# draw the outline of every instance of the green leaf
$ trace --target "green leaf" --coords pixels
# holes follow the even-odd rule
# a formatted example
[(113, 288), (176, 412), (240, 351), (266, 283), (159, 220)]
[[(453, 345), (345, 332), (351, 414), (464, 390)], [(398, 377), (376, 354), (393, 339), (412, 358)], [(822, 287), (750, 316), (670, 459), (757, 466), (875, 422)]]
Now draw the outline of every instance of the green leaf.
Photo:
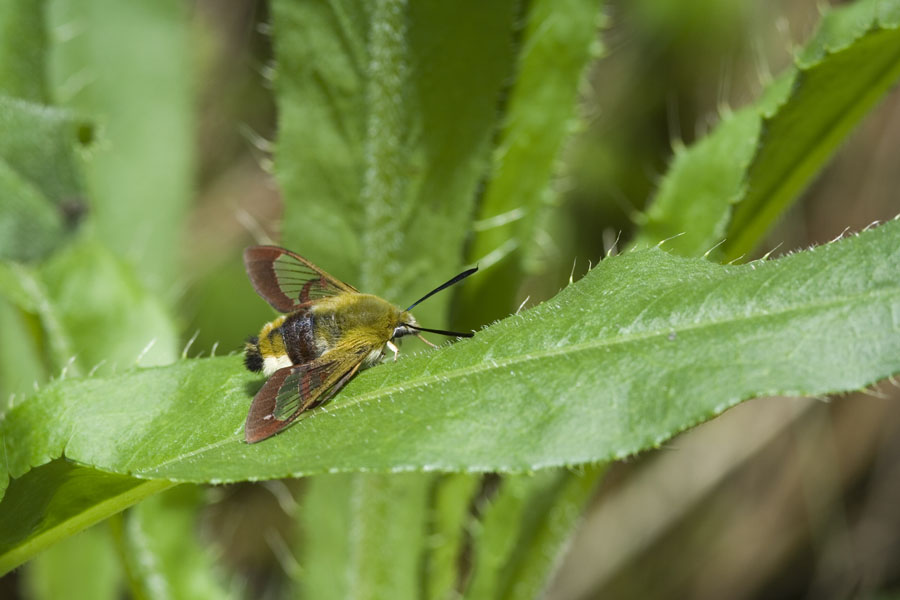
[(489, 598), (500, 598), (503, 579), (503, 570), (520, 540), (513, 534), (523, 529), (524, 513), (529, 508), (528, 500), (549, 493), (549, 489), (560, 475), (560, 470), (546, 470), (532, 475), (510, 476), (498, 481), (499, 488), (492, 497), (485, 499), (479, 507), (480, 521), (473, 524), (473, 557), (471, 562), (469, 579), (465, 583), (465, 593), (463, 597), (468, 599)]
[(171, 486), (167, 481), (141, 481), (126, 476), (100, 472), (71, 464), (63, 460), (56, 460), (28, 472), (12, 482), (3, 499), (0, 515), (0, 574), (7, 572), (45, 548), (102, 520), (147, 497)]
[(58, 245), (65, 228), (63, 216), (60, 210), (37, 189), (0, 158), (0, 257), (26, 261), (39, 258)]
[(0, 258), (19, 260), (32, 260), (45, 256), (65, 240), (65, 234), (74, 227), (81, 211), (83, 186), (76, 149), (90, 142), (93, 135), (90, 125), (66, 111), (0, 95)]
[(435, 477), (416, 473), (386, 475), (360, 474), (351, 477), (328, 475), (311, 478), (298, 515), (303, 534), (299, 587), (302, 597), (322, 599), (369, 598), (415, 598), (420, 596), (422, 555), (426, 542), (427, 511), (431, 484)]
[(19, 98), (36, 102), (48, 102), (45, 58), (46, 46), (45, 0), (8, 0), (0, 4), (0, 93)]
[[(484, 175), (499, 119), (498, 107), (504, 87), (514, 74), (515, 47), (513, 41), (518, 14), (516, 1), (504, 0), (487, 4), (473, 0), (450, 3), (435, 0), (409, 3), (406, 47), (403, 56), (409, 79), (399, 90), (384, 90), (385, 111), (402, 111), (403, 119), (400, 142), (386, 165), (374, 146), (367, 148), (367, 176), (363, 190), (366, 219), (363, 230), (364, 249), (360, 283), (368, 290), (406, 305), (459, 271), (479, 183)], [(451, 294), (440, 294), (417, 309), (421, 322), (436, 323), (444, 321)], [(403, 182), (403, 195), (399, 197), (376, 185), (382, 171), (400, 178)], [(369, 103), (385, 75), (371, 72)], [(371, 111), (367, 130), (377, 134), (380, 115)], [(400, 93), (405, 103), (392, 105), (390, 95)]]
[(483, 271), (458, 292), (464, 305), (461, 312), (479, 315), (487, 321), (507, 316), (515, 308), (514, 301), (528, 261), (535, 262), (535, 241), (552, 194), (549, 186), (565, 137), (574, 128), (576, 99), (587, 66), (592, 56), (599, 53), (597, 36), (601, 4), (600, 0), (538, 0), (529, 4), (518, 57), (517, 76), (508, 93), (503, 125), (493, 152), (490, 172), (478, 212), (473, 239), (468, 251), (469, 262), (480, 265)]
[(90, 125), (84, 120), (76, 117), (69, 111), (6, 97), (0, 97), (0, 157), (23, 179), (29, 182), (49, 200), (56, 205), (77, 200), (82, 193), (83, 183), (75, 153), (76, 148), (91, 143), (93, 134)]
[(420, 569), (425, 541), (428, 492), (432, 478), (418, 473), (395, 474), (387, 475), (364, 474), (354, 477), (350, 498), (352, 513), (350, 527), (350, 560), (345, 564), (350, 578), (348, 597), (362, 600), (388, 598), (415, 598), (421, 595)]
[(713, 133), (687, 150), (677, 148), (674, 161), (647, 215), (637, 245), (652, 245), (677, 235), (666, 244), (667, 249), (686, 255), (701, 255), (725, 238), (724, 258), (732, 259), (752, 250), (769, 228), (814, 177), (853, 128), (900, 76), (900, 0), (865, 0), (829, 11), (817, 32), (797, 57), (796, 65), (774, 81), (756, 104), (726, 115)]
[(549, 488), (528, 498), (523, 520), (517, 530), (518, 536), (517, 544), (498, 579), (502, 585), (502, 598), (528, 599), (542, 597), (554, 572), (561, 561), (575, 527), (606, 469), (604, 464), (588, 466), (583, 472), (559, 471)]
[(505, 476), (498, 483), (499, 489), (478, 508), (483, 513), (481, 522), (474, 525), (471, 572), (463, 597), (474, 600), (481, 598), (527, 599), (542, 597), (550, 575), (561, 557), (561, 552), (605, 468), (596, 464), (580, 474), (564, 470), (549, 470), (530, 475)]
[(44, 0), (10, 0), (0, 5), (0, 258), (30, 261), (43, 257), (66, 239), (65, 235), (75, 223), (80, 212), (82, 185), (73, 148), (89, 143), (92, 134), (90, 126), (66, 112), (48, 106), (46, 54), (47, 42)]
[(36, 384), (45, 381), (47, 373), (38, 344), (32, 335), (34, 324), (32, 318), (4, 299), (0, 297), (0, 399), (2, 407), (1, 412), (5, 411), (16, 395), (25, 395), (32, 393)]
[(461, 582), (460, 572), (461, 560), (469, 533), (466, 525), (470, 522), (473, 499), (481, 487), (482, 478), (472, 474), (450, 474), (435, 478), (431, 493), (431, 511), (426, 549), (424, 576), (425, 588), (424, 597), (429, 600), (446, 600), (455, 596), (457, 588)]
[(302, 509), (297, 513), (303, 536), (300, 547), (302, 571), (298, 582), (299, 596), (303, 598), (315, 598), (319, 600), (344, 600), (349, 597), (350, 574), (347, 565), (351, 564), (351, 540), (349, 534), (353, 517), (353, 508), (350, 501), (356, 477), (345, 475), (323, 475), (309, 479), (302, 501)]
[[(351, 2), (299, 3), (283, 0), (273, 3), (276, 61), (276, 91), (281, 117), (275, 169), (285, 195), (284, 242), (347, 282), (400, 303), (410, 302), (458, 269), (476, 190), (489, 153), (503, 84), (512, 75), (515, 2), (507, 0), (485, 6), (481, 3), (413, 2), (403, 8), (388, 1), (372, 5)], [(420, 321), (437, 322), (449, 298), (445, 294), (424, 305)]]
[(186, 210), (193, 193), (194, 108), (193, 104), (189, 21), (187, 7), (177, 0), (140, 0), (110, 3), (102, 0), (57, 0), (50, 5), (49, 20), (55, 32), (66, 32), (66, 37), (58, 36), (50, 50), (51, 88), (57, 102), (91, 116), (102, 126), (102, 141), (88, 159), (85, 167), (94, 224), (98, 238), (133, 266), (143, 285), (155, 292), (171, 296), (178, 283), (171, 278), (176, 269)]
[[(2, 361), (27, 379), (17, 384), (19, 392), (24, 384), (31, 385), (27, 378), (35, 360), (46, 361), (49, 373), (75, 375), (92, 371), (109, 373), (118, 368), (127, 368), (138, 362), (149, 365), (174, 361), (177, 338), (173, 324), (159, 303), (149, 296), (133, 275), (130, 268), (98, 243), (82, 238), (64, 253), (57, 253), (37, 271), (15, 264), (0, 264), (0, 281), (8, 298), (16, 303), (18, 315), (32, 326), (23, 332), (12, 347), (17, 354)], [(28, 503), (36, 509), (50, 503), (56, 508), (52, 517), (66, 527), (51, 526), (46, 534), (35, 532), (15, 533), (9, 547), (0, 549), (0, 560), (22, 561), (39, 549), (97, 520), (96, 509), (106, 517), (159, 490), (159, 482), (147, 482), (116, 476), (115, 486), (96, 485), (88, 501), (65, 501), (73, 493), (71, 487), (53, 485), (53, 471), (43, 475), (49, 477), (47, 485), (26, 484)], [(107, 474), (81, 468), (80, 478), (102, 481)], [(33, 344), (43, 352), (31, 356), (31, 365), (16, 365), (27, 359), (27, 351)], [(135, 493), (123, 493), (119, 486), (135, 488)], [(40, 516), (18, 515), (27, 522)]]
[(0, 427), (7, 459), (0, 462), (14, 478), (60, 454), (84, 464), (141, 477), (215, 483), (358, 470), (520, 471), (555, 466), (599, 462), (626, 456), (652, 446), (748, 398), (769, 395), (818, 395), (858, 389), (900, 371), (900, 341), (893, 318), (899, 303), (900, 222), (895, 221), (847, 239), (776, 260), (722, 267), (700, 259), (682, 259), (653, 248), (603, 260), (591, 273), (547, 302), (484, 330), (472, 340), (365, 371), (332, 402), (266, 443), (246, 445), (241, 431), (249, 400), (263, 380), (243, 370), (238, 357), (183, 361), (167, 367), (140, 369), (117, 375), (54, 382), (8, 412)]
[(736, 258), (753, 250), (761, 238), (812, 180), (858, 123), (896, 83), (900, 75), (900, 1), (864, 0), (826, 14), (817, 33), (798, 56), (798, 70), (789, 98), (775, 111), (765, 111), (759, 147), (747, 174), (746, 193), (735, 210), (727, 231), (724, 251), (726, 260)]
[(133, 269), (102, 245), (86, 238), (71, 246), (67, 252), (56, 255), (41, 268), (40, 273), (51, 306), (53, 318), (58, 319), (82, 370), (98, 369), (104, 371), (125, 368), (137, 363), (147, 366), (166, 364), (175, 359), (178, 337), (174, 324), (164, 307), (137, 279)]
[(120, 560), (116, 553), (108, 528), (104, 525), (98, 525), (66, 539), (40, 554), (24, 568), (23, 589), (28, 591), (25, 597), (35, 600), (56, 600), (62, 598), (69, 600), (115, 600), (121, 597), (122, 572)]
[[(4, 284), (0, 288), (4, 297), (17, 307), (22, 315), (28, 314), (33, 315), (39, 327), (33, 327), (26, 333), (28, 337), (18, 341), (19, 345), (35, 344), (47, 355), (42, 357), (46, 367), (53, 371), (60, 371), (75, 354), (71, 338), (60, 319), (55, 306), (39, 274), (21, 264), (0, 262), (0, 283)], [(72, 363), (71, 368), (72, 374), (76, 375), (81, 373), (80, 365)]]
[(211, 551), (198, 539), (197, 524), (204, 491), (196, 486), (180, 486), (147, 499), (126, 514), (121, 532), (121, 539), (133, 595), (137, 598), (162, 598), (219, 599), (235, 597), (234, 590), (228, 588), (223, 574), (217, 572)]
[(37, 271), (12, 263), (0, 263), (0, 283), (4, 283), (3, 294), (21, 309), (38, 317), (46, 340), (49, 366), (56, 371), (65, 368), (69, 374), (76, 375), (93, 369), (105, 372), (138, 364), (147, 366), (171, 363), (176, 357), (177, 334), (173, 323), (163, 307), (137, 280), (131, 268), (98, 243), (83, 237), (70, 246), (66, 252), (56, 254)]
[(363, 250), (358, 245), (356, 223), (361, 219), (359, 198), (362, 184), (363, 149), (365, 136), (365, 91), (368, 53), (365, 43), (369, 29), (370, 3), (362, 1), (302, 2), (275, 0), (272, 4), (273, 45), (276, 62), (274, 83), (279, 115), (279, 131), (275, 155), (275, 172), (284, 196), (284, 244), (300, 252), (336, 276), (349, 281), (358, 274), (357, 266)]

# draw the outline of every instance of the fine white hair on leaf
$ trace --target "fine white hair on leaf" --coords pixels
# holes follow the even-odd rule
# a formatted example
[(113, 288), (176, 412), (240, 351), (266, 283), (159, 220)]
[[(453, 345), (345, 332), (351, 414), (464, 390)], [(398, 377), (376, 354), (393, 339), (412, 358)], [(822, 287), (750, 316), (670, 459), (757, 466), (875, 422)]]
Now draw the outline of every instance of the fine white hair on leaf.
[(106, 359), (102, 359), (91, 368), (87, 375), (89, 377), (91, 377), (96, 373), (98, 369), (106, 363)]
[(139, 364), (141, 361), (155, 344), (158, 338), (152, 338), (147, 344), (141, 351), (138, 355), (135, 360), (135, 364)]
[(765, 43), (758, 37), (754, 44), (754, 52), (756, 73), (760, 84), (764, 87), (768, 87), (773, 81), (773, 77), (772, 72), (765, 49)]
[(519, 244), (517, 240), (511, 238), (498, 247), (488, 253), (474, 263), (479, 265), (480, 269), (485, 270), (492, 266), (517, 249)]
[(890, 396), (876, 389), (872, 388), (864, 388), (859, 391), (865, 395), (879, 399), (890, 399)]
[(526, 211), (520, 206), (509, 211), (490, 217), (479, 220), (473, 223), (472, 228), (475, 231), (483, 231), (502, 226), (519, 220), (526, 215)]
[(722, 239), (710, 248), (703, 254), (703, 258), (708, 258), (711, 253), (718, 247), (725, 243), (726, 239), (727, 238), (722, 238)]
[(270, 61), (258, 66), (257, 70), (266, 82), (270, 83), (274, 81), (276, 74), (277, 70), (274, 62)]
[(767, 252), (762, 256), (761, 260), (766, 260), (776, 251), (782, 246), (783, 242), (784, 241), (780, 241), (777, 245)]
[(874, 227), (878, 226), (881, 222), (880, 220), (875, 220), (864, 228), (863, 231), (867, 231)]
[(618, 231), (614, 240), (610, 241), (613, 229), (609, 228), (604, 229), (602, 237), (605, 250), (604, 255), (607, 257), (618, 255), (618, 246), (622, 231)]
[(656, 244), (656, 247), (659, 248), (665, 243), (672, 240), (682, 236), (686, 234), (688, 232), (681, 232), (668, 238), (664, 239), (660, 241)]
[(266, 138), (253, 129), (248, 123), (240, 123), (238, 126), (238, 130), (242, 137), (250, 143), (256, 149), (268, 155), (272, 154), (274, 150), (274, 142)]
[(199, 329), (194, 332), (194, 333), (191, 337), (187, 342), (181, 354), (181, 359), (186, 359), (190, 348), (195, 341), (199, 334)]
[(69, 369), (74, 363), (76, 359), (76, 355), (72, 355), (67, 361), (63, 367), (60, 374), (60, 379), (65, 379), (67, 373)]
[(515, 312), (515, 315), (518, 315), (525, 305), (530, 299), (530, 295), (524, 299)]
[(210, 352), (210, 357), (214, 357), (220, 341), (216, 341), (212, 346)]
[(842, 239), (847, 233), (850, 229), (849, 225), (836, 237), (829, 242), (829, 243), (833, 243), (838, 241)]

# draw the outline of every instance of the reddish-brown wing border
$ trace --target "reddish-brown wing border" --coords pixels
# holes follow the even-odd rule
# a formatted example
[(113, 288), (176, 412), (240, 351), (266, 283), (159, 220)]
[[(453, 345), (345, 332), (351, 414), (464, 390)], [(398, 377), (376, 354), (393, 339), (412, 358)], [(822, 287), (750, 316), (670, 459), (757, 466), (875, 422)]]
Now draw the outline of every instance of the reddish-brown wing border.
[(333, 277), (303, 257), (284, 248), (273, 246), (253, 246), (245, 249), (243, 256), (246, 271), (256, 292), (274, 308), (280, 312), (286, 313), (296, 311), (302, 306), (321, 298), (345, 292), (358, 292), (355, 288)]
[[(303, 412), (327, 402), (347, 383), (359, 369), (363, 361), (362, 360), (332, 361), (318, 359), (309, 363), (282, 368), (275, 372), (267, 381), (253, 399), (245, 425), (245, 441), (250, 444), (264, 440), (278, 433), (287, 427)], [(296, 407), (284, 418), (280, 419), (275, 416), (280, 404), (288, 404)]]

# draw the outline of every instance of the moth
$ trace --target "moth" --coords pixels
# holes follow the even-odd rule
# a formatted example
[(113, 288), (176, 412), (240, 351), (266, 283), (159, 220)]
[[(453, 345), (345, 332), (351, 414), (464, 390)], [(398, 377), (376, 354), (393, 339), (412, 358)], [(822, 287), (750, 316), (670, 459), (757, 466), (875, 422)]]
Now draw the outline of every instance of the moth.
[(256, 443), (277, 434), (293, 422), (299, 415), (328, 401), (359, 371), (381, 361), (387, 348), (393, 352), (395, 361), (399, 350), (393, 340), (413, 334), (432, 346), (420, 333), (424, 331), (448, 336), (473, 337), (473, 333), (447, 331), (420, 327), (410, 311), (427, 298), (475, 273), (478, 267), (468, 269), (431, 291), (404, 310), (377, 296), (363, 293), (327, 273), (303, 257), (283, 248), (272, 246), (255, 246), (245, 249), (243, 256), (246, 271), (256, 292), (282, 315), (263, 326), (258, 336), (249, 338), (244, 349), (244, 365), (251, 371), (264, 373), (269, 378), (253, 399), (245, 425), (246, 443)]

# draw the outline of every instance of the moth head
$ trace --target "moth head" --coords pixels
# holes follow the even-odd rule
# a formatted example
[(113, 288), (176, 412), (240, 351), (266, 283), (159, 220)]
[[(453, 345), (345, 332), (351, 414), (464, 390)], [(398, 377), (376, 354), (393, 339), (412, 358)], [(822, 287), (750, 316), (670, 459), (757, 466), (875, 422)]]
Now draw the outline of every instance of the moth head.
[(392, 335), (392, 339), (400, 338), (409, 335), (416, 335), (418, 332), (416, 328), (418, 324), (416, 320), (409, 311), (402, 312), (398, 321), (398, 325), (395, 327)]

